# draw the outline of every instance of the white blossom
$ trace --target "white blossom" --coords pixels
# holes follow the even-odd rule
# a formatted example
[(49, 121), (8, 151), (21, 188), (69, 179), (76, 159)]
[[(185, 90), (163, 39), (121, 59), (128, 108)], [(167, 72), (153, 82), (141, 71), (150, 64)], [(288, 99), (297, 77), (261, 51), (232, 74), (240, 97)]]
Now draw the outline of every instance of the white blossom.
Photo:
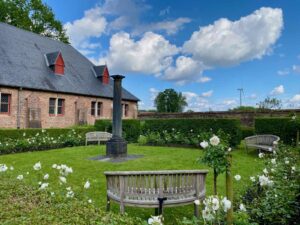
[(0, 164), (0, 172), (4, 172), (7, 171), (8, 167), (4, 164)]
[(261, 153), (258, 154), (259, 159), (260, 158), (263, 158), (265, 154), (261, 152)]
[(66, 183), (67, 181), (65, 177), (60, 176), (59, 179), (61, 182), (62, 183)]
[(213, 198), (212, 201), (212, 209), (216, 211), (217, 210), (219, 209), (219, 200), (217, 198)]
[(200, 144), (200, 145), (204, 150), (207, 146), (208, 148), (208, 142), (206, 141), (202, 141)]
[(53, 164), (52, 167), (54, 169), (56, 169), (57, 168), (57, 164)]
[(200, 201), (197, 199), (198, 200), (194, 200), (194, 204), (196, 205), (200, 205)]
[(47, 188), (49, 184), (50, 183), (42, 183), (39, 189), (42, 190)]
[(47, 180), (49, 178), (49, 174), (45, 174), (43, 178), (45, 180)]
[(22, 175), (18, 175), (17, 178), (19, 180), (23, 180), (24, 176)]
[(246, 209), (244, 205), (244, 204), (241, 203), (239, 206), (239, 209), (242, 211), (246, 211)]
[(263, 175), (261, 176), (259, 176), (259, 182), (261, 186), (272, 186), (273, 185), (273, 181), (270, 180), (267, 176)]
[(149, 224), (152, 225), (150, 224), (157, 225), (162, 225), (163, 224), (162, 221), (162, 216), (150, 216), (152, 217), (148, 219), (148, 224)]
[(34, 171), (35, 170), (40, 170), (41, 168), (41, 163), (39, 162), (37, 163), (33, 166)]
[(292, 171), (295, 171), (296, 169), (295, 165), (294, 167), (293, 165), (291, 168)]
[(214, 146), (217, 146), (220, 142), (219, 136), (218, 138), (216, 135), (213, 135), (212, 139), (211, 137), (210, 140), (210, 144)]
[(92, 200), (90, 199), (89, 198), (88, 203), (92, 203)]
[(256, 180), (254, 176), (251, 176), (250, 179), (252, 182), (255, 182)]
[(14, 167), (12, 166), (10, 166), (10, 170), (13, 171), (14, 169)]
[(268, 174), (268, 170), (266, 168), (262, 171), (266, 174)]
[(231, 146), (229, 149), (228, 147), (228, 152), (231, 152), (232, 150)]
[(204, 220), (208, 221), (212, 221), (214, 219), (214, 215), (210, 212), (209, 211), (206, 207), (203, 211), (202, 209), (202, 216)]
[(231, 207), (231, 202), (232, 201), (228, 200), (225, 196), (222, 200), (224, 212), (227, 212)]
[(74, 192), (71, 190), (67, 192), (66, 197), (69, 198), (73, 198), (74, 196)]
[(278, 145), (278, 141), (273, 141), (273, 145)]
[(289, 160), (285, 160), (285, 164), (289, 164)]
[(91, 188), (90, 187), (90, 182), (88, 181), (86, 181), (85, 185), (84, 183), (84, 188), (87, 189)]
[(271, 158), (271, 163), (274, 164), (276, 164), (276, 159), (274, 157), (272, 160)]
[(53, 196), (56, 194), (53, 192), (50, 193), (52, 197)]
[(241, 176), (237, 174), (237, 175), (234, 176), (235, 180), (239, 181), (241, 178)]

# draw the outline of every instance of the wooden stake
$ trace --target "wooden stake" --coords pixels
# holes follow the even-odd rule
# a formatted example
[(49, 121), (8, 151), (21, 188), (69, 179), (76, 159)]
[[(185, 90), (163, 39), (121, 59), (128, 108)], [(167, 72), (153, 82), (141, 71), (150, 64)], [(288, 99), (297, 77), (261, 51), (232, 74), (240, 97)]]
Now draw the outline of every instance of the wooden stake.
[(229, 154), (227, 159), (228, 161), (228, 165), (226, 169), (226, 193), (227, 199), (231, 201), (231, 208), (227, 211), (227, 215), (226, 219), (227, 221), (227, 225), (232, 225), (233, 223), (233, 193), (232, 176), (231, 172), (232, 156), (230, 155)]

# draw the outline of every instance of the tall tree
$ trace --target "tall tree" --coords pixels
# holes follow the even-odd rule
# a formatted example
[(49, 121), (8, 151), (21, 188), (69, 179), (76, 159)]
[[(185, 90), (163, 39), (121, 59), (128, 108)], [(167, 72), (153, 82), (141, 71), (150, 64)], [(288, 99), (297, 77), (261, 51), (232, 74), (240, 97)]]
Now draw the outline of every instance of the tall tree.
[(173, 89), (167, 89), (162, 92), (159, 92), (159, 93), (155, 99), (155, 106), (157, 107), (157, 111), (160, 112), (182, 112), (185, 106), (187, 106), (186, 98), (179, 92), (178, 93)]
[(55, 18), (55, 16), (51, 8), (40, 0), (0, 0), (0, 21), (10, 24), (17, 27), (37, 33), (42, 35), (48, 37), (67, 43), (70, 43), (68, 38), (61, 22)]
[(267, 98), (257, 104), (260, 110), (261, 109), (270, 109), (268, 110), (273, 109), (280, 109), (281, 107), (281, 100), (274, 98), (267, 97)]

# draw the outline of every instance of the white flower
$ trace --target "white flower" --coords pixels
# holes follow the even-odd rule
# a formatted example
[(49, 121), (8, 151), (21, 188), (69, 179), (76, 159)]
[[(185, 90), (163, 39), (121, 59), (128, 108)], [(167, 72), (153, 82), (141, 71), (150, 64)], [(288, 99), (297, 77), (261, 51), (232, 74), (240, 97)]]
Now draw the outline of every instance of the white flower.
[(275, 172), (275, 169), (273, 168), (271, 168), (271, 172)]
[(295, 120), (296, 119), (296, 115), (294, 115), (293, 117), (292, 115), (292, 120)]
[(274, 164), (276, 164), (276, 159), (274, 157), (272, 160), (271, 158), (271, 163)]
[(266, 174), (268, 174), (268, 170), (266, 168), (262, 171)]
[(26, 135), (25, 131), (23, 134), (23, 137), (27, 136)]
[(37, 183), (40, 185), (43, 183), (41, 181)]
[(293, 165), (291, 168), (292, 171), (295, 171), (296, 169), (295, 165), (294, 167)]
[(149, 224), (152, 225), (150, 224), (157, 225), (162, 225), (162, 216), (150, 216), (152, 217), (148, 219), (148, 224)]
[(204, 150), (207, 146), (208, 148), (208, 142), (206, 141), (202, 141), (200, 144), (200, 145)]
[(270, 180), (267, 176), (263, 175), (261, 176), (259, 176), (259, 182), (261, 186), (272, 186), (273, 185), (273, 181)]
[(235, 180), (239, 181), (241, 178), (241, 176), (237, 174), (237, 175), (234, 176)]
[(23, 178), (23, 175), (18, 175), (17, 178), (19, 180), (23, 180), (24, 176)]
[(68, 191), (66, 195), (67, 198), (73, 198), (74, 196), (74, 192), (72, 191)]
[(56, 194), (53, 192), (50, 193), (52, 197), (53, 196)]
[(285, 164), (289, 164), (289, 160), (285, 160)]
[(273, 141), (273, 145), (278, 145), (278, 141)]
[(61, 182), (62, 183), (66, 183), (67, 181), (65, 177), (60, 176), (59, 179)]
[(34, 171), (35, 170), (40, 170), (41, 168), (41, 163), (39, 162), (37, 163), (33, 166)]
[(252, 182), (256, 182), (254, 181), (256, 180), (254, 176), (251, 176), (250, 179)]
[(202, 216), (204, 220), (208, 221), (212, 221), (214, 219), (214, 215), (211, 213), (209, 211), (206, 207), (203, 211), (202, 209)]
[(91, 188), (90, 187), (90, 182), (88, 181), (86, 181), (85, 185), (84, 183), (84, 188), (87, 189)]
[(67, 187), (66, 189), (67, 191), (71, 191), (72, 190), (71, 187)]
[(227, 212), (231, 207), (231, 201), (229, 200), (225, 197), (222, 199), (223, 206), (224, 208), (224, 212)]
[(228, 148), (228, 152), (231, 152), (232, 148), (230, 148), (232, 147)]
[(220, 143), (220, 139), (215, 135), (214, 134), (212, 138), (210, 138), (210, 144), (214, 146), (216, 146)]
[(213, 198), (212, 201), (212, 209), (215, 211), (219, 209), (219, 200), (217, 198)]
[(258, 154), (259, 158), (263, 158), (264, 157), (264, 153), (260, 153)]
[(29, 175), (29, 172), (26, 172), (27, 175)]
[(53, 164), (52, 167), (54, 169), (56, 169), (57, 168), (57, 164)]
[(5, 164), (0, 164), (0, 172), (5, 172), (8, 168)]
[(241, 203), (239, 206), (239, 209), (242, 211), (246, 211), (246, 209), (244, 205), (244, 204)]
[(92, 203), (92, 200), (90, 199), (89, 198), (88, 203)]
[(13, 172), (14, 168), (13, 166), (12, 166), (10, 166), (10, 170), (12, 170)]
[(42, 183), (39, 189), (42, 190), (47, 188), (49, 184), (50, 183)]
[(272, 149), (270, 146), (268, 149), (271, 153)]
[(200, 201), (198, 199), (194, 201), (195, 206), (196, 205), (200, 205)]
[(49, 174), (45, 174), (43, 178), (45, 180), (47, 180), (49, 178)]

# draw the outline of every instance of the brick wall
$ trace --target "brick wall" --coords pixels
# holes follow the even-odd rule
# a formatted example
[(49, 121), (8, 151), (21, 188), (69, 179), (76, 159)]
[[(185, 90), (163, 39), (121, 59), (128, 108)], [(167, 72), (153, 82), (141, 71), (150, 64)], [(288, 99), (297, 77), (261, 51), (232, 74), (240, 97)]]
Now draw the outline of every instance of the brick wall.
[[(11, 94), (11, 104), (10, 108), (11, 110), (10, 114), (0, 114), (0, 128), (18, 128), (18, 102), (20, 102), (19, 128), (25, 128), (29, 127), (29, 109), (33, 109), (31, 114), (31, 118), (36, 116), (38, 118), (33, 118), (39, 120), (40, 118), (41, 127), (45, 128), (56, 127), (68, 127), (77, 124), (80, 118), (84, 118), (88, 124), (94, 124), (95, 119), (112, 119), (112, 99), (80, 96), (65, 94), (27, 90), (20, 90), (12, 88), (0, 87), (0, 92), (3, 93)], [(65, 112), (63, 116), (58, 115), (54, 116), (49, 116), (49, 98), (61, 98), (65, 100)], [(91, 102), (93, 101), (102, 102), (103, 109), (102, 112), (102, 116), (96, 117), (91, 115)], [(123, 101), (122, 103), (129, 105), (128, 116), (124, 119), (137, 118), (137, 102)]]

